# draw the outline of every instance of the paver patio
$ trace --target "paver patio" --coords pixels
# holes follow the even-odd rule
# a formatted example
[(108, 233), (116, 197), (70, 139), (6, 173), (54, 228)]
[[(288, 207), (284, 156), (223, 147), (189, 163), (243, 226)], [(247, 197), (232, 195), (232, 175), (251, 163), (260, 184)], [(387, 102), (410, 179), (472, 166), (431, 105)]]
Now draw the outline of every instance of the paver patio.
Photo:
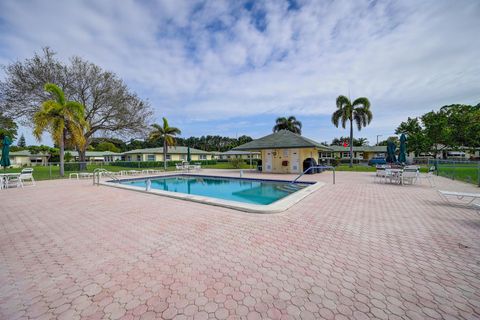
[[(284, 213), (268, 215), (251, 214), (212, 206), (102, 186), (94, 188), (89, 181), (46, 181), (22, 190), (13, 189), (0, 192), (0, 319), (102, 319), (207, 318), (282, 319), (480, 319), (480, 216), (473, 210), (460, 205), (448, 205), (440, 199), (434, 188), (423, 186), (402, 186), (373, 184), (372, 173), (337, 172), (337, 184), (331, 185), (331, 172), (308, 177), (304, 180), (321, 180), (329, 183)], [(440, 189), (480, 192), (480, 188), (441, 178), (437, 180)], [(284, 179), (291, 176), (267, 175)]]

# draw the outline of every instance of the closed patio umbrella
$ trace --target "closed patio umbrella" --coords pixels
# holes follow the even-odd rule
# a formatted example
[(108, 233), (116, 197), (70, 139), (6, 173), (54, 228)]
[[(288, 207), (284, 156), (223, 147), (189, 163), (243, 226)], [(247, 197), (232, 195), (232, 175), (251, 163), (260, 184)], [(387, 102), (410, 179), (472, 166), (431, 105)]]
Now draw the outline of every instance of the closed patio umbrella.
[(187, 152), (187, 162), (190, 162), (191, 161), (191, 157), (190, 148), (188, 145)]
[(0, 160), (0, 165), (4, 167), (4, 170), (9, 166), (11, 165), (9, 158), (9, 147), (11, 143), (10, 138), (9, 140), (8, 136), (4, 136), (4, 137), (2, 141), (2, 156)]
[(401, 163), (406, 163), (406, 138), (405, 134), (402, 134), (400, 138), (400, 146), (398, 160)]
[(386, 162), (389, 163), (394, 163), (396, 162), (396, 158), (395, 154), (396, 146), (392, 141), (388, 141), (387, 144), (387, 155)]

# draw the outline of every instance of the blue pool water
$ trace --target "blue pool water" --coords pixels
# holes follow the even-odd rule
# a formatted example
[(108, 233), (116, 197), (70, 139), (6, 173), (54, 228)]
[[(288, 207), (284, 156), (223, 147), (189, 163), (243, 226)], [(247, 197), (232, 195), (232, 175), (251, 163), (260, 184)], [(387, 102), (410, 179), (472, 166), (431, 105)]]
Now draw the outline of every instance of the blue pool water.
[[(196, 195), (253, 204), (268, 205), (293, 193), (309, 185), (302, 183), (292, 184), (286, 181), (274, 181), (251, 179), (234, 178), (186, 175), (173, 175), (175, 176), (157, 177), (148, 178), (151, 182), (151, 189)], [(120, 180), (121, 184), (139, 187), (145, 190), (147, 179)]]

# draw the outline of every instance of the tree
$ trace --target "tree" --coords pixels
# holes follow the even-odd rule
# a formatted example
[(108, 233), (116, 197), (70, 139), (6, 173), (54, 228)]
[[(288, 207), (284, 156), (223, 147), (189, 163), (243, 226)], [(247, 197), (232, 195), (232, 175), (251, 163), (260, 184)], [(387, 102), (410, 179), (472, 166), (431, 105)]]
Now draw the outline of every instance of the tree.
[(26, 141), (24, 135), (22, 134), (19, 139), (18, 144), (17, 142), (17, 146), (21, 148), (25, 148), (26, 146)]
[(83, 134), (83, 130), (87, 125), (84, 116), (84, 106), (78, 102), (66, 100), (64, 93), (57, 85), (48, 82), (45, 86), (45, 91), (49, 92), (53, 98), (43, 102), (40, 110), (35, 113), (33, 118), (34, 126), (34, 135), (40, 142), (42, 134), (46, 131), (50, 132), (53, 141), (59, 145), (60, 153), (60, 175), (64, 177), (64, 158), (65, 142), (68, 136), (79, 145), (85, 145), (85, 138)]
[(83, 133), (86, 143), (82, 146), (77, 146), (80, 161), (85, 161), (85, 152), (95, 133), (100, 132), (110, 132), (118, 136), (130, 135), (144, 133), (151, 113), (148, 102), (144, 101), (131, 91), (117, 75), (78, 57), (72, 57), (68, 63), (64, 63), (56, 59), (55, 52), (48, 48), (43, 48), (43, 54), (35, 53), (33, 58), (15, 62), (4, 68), (5, 75), (4, 80), (0, 82), (0, 111), (13, 118), (20, 118), (23, 124), (31, 125), (34, 113), (38, 112), (43, 101), (49, 99), (48, 95), (43, 89), (44, 84), (48, 82), (55, 83), (62, 89), (67, 100), (79, 101), (85, 108), (85, 119), (88, 124), (88, 129)]
[(4, 115), (0, 112), (0, 141), (5, 135), (9, 137), (11, 141), (14, 141), (17, 135), (17, 130), (18, 128), (16, 123), (11, 118)]
[(277, 132), (281, 130), (287, 130), (297, 134), (301, 135), (302, 123), (293, 116), (291, 116), (287, 118), (285, 117), (280, 117), (276, 119), (276, 123), (274, 127), (273, 128), (273, 132)]
[(419, 156), (421, 152), (428, 152), (430, 148), (428, 144), (428, 140), (418, 118), (412, 118), (408, 117), (407, 121), (403, 122), (399, 125), (395, 131), (395, 134), (404, 134), (408, 137), (407, 144), (407, 152), (414, 152), (415, 156)]
[[(343, 137), (343, 136), (339, 138), (334, 138), (330, 144), (332, 146), (336, 145), (339, 146), (343, 146), (346, 142), (349, 146), (350, 142), (350, 139), (347, 137)], [(357, 138), (359, 139), (353, 138), (353, 146), (367, 146), (368, 144), (368, 139), (366, 138)]]
[(378, 145), (379, 146), (387, 146), (388, 144), (388, 142), (392, 142), (396, 145), (399, 145), (400, 142), (398, 137), (396, 136), (391, 136), (384, 140), (379, 142)]
[(107, 141), (106, 141), (99, 143), (95, 148), (96, 151), (109, 151), (117, 153), (121, 151), (121, 150), (112, 143)]
[(101, 143), (105, 142), (113, 144), (115, 148), (119, 150), (120, 152), (127, 151), (127, 144), (123, 141), (121, 139), (115, 138), (101, 137), (97, 137), (99, 138), (92, 138), (91, 141), (90, 146), (93, 146), (95, 150)]
[(150, 133), (149, 138), (151, 140), (163, 139), (163, 149), (164, 169), (167, 170), (167, 156), (168, 146), (173, 146), (177, 143), (175, 137), (177, 134), (181, 134), (181, 130), (175, 127), (170, 127), (167, 119), (163, 116), (163, 126), (156, 124), (151, 125), (153, 129)]
[(433, 149), (434, 154), (434, 158), (437, 158), (439, 151), (443, 150), (446, 146), (451, 145), (450, 136), (451, 138), (450, 129), (448, 126), (448, 121), (446, 116), (444, 112), (439, 111), (439, 112), (432, 111), (423, 115), (421, 118), (424, 128), (425, 136), (428, 140), (427, 144)]
[[(352, 102), (345, 96), (341, 95), (336, 99), (336, 104), (337, 110), (333, 114), (331, 119), (333, 124), (338, 128), (340, 121), (341, 121), (342, 128), (346, 129), (347, 122), (351, 123), (350, 124), (350, 141), (353, 141), (353, 122), (355, 122), (359, 131), (370, 123), (373, 117), (372, 113), (370, 109), (370, 102), (367, 98), (363, 97), (358, 98)], [(350, 143), (350, 167), (353, 167), (353, 143)]]

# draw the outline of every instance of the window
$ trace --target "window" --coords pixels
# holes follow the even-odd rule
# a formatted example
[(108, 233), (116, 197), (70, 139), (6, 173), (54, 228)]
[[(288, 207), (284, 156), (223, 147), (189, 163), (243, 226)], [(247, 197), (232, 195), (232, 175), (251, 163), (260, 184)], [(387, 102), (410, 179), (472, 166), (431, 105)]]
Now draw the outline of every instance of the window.
[(127, 156), (127, 161), (131, 161), (131, 156)]
[(320, 155), (321, 158), (330, 158), (332, 157), (332, 153), (330, 152), (322, 152)]
[(186, 160), (187, 158), (187, 156), (185, 155), (181, 155), (180, 158), (182, 160)]
[(207, 160), (207, 156), (205, 155), (200, 155), (199, 158), (201, 160)]
[(283, 152), (283, 157), (288, 157), (289, 155), (289, 150), (288, 149), (284, 149)]
[(340, 157), (345, 158), (349, 158), (350, 156), (350, 152), (342, 152), (342, 156)]
[(166, 160), (171, 160), (171, 155), (167, 154), (166, 156)]
[(136, 157), (137, 161), (142, 161), (142, 156), (141, 155), (137, 155)]
[(156, 155), (150, 154), (148, 155), (147, 156), (147, 160), (150, 161), (155, 161), (155, 156)]

